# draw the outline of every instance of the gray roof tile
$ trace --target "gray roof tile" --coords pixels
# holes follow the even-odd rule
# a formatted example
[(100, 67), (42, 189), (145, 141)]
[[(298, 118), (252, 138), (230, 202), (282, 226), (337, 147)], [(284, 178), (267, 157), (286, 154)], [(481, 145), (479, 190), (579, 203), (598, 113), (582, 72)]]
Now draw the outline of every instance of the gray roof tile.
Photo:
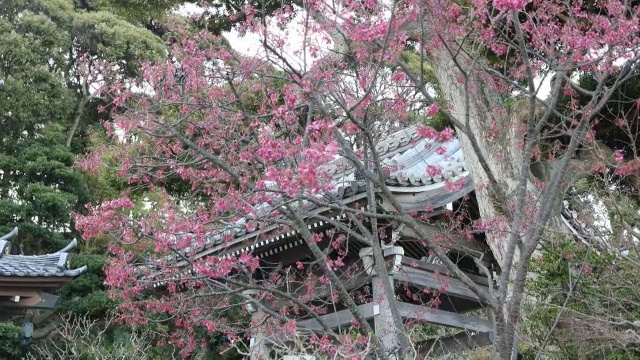
[[(473, 183), (467, 170), (462, 150), (458, 139), (440, 143), (433, 140), (422, 138), (417, 134), (417, 127), (413, 126), (390, 135), (386, 140), (382, 141), (376, 146), (386, 174), (385, 183), (391, 187), (392, 191), (419, 192), (428, 192), (432, 194), (430, 198), (433, 203), (447, 203), (462, 197), (473, 190)], [(323, 166), (334, 179), (335, 188), (332, 194), (325, 194), (324, 197), (342, 199), (349, 198), (365, 191), (365, 182), (358, 178), (354, 166), (348, 159), (341, 157)], [(273, 225), (268, 225), (263, 228), (257, 228), (252, 232), (248, 232), (246, 225), (247, 219), (243, 218), (221, 231), (207, 234), (206, 245), (193, 250), (198, 252), (213, 248), (223, 243), (225, 237), (229, 237), (236, 242), (262, 234), (267, 233), (278, 227)], [(452, 178), (464, 180), (465, 185), (463, 189), (456, 191), (443, 191), (445, 181)], [(241, 252), (256, 248), (274, 241), (274, 236), (239, 251)], [(440, 174), (433, 176), (427, 176), (427, 165), (440, 167)], [(266, 214), (273, 210), (270, 205), (260, 210)], [(195, 236), (190, 233), (183, 236)], [(295, 234), (294, 230), (287, 234)]]
[[(417, 134), (415, 125), (392, 134), (376, 146), (383, 166), (387, 168), (386, 184), (397, 189), (416, 187), (415, 191), (434, 191), (435, 196), (443, 197), (437, 194), (437, 188), (444, 186), (446, 180), (457, 177), (466, 179), (469, 175), (465, 168), (463, 155), (458, 138), (447, 142), (437, 142), (433, 140), (422, 138)], [(365, 191), (365, 182), (358, 179), (353, 164), (345, 158), (339, 158), (323, 166), (334, 179), (335, 189), (332, 194), (324, 194), (328, 198), (346, 199)], [(207, 234), (204, 246), (189, 250), (199, 252), (222, 244), (226, 237), (238, 240), (246, 236), (251, 236), (246, 227), (247, 219), (242, 218), (223, 230)], [(438, 166), (441, 170), (441, 175), (430, 177), (426, 175), (427, 165)], [(262, 228), (256, 228), (252, 234), (263, 234), (272, 230), (272, 224)], [(449, 197), (459, 198), (467, 194), (471, 190), (466, 188), (462, 191), (456, 192)], [(266, 215), (273, 210), (272, 206), (266, 206), (263, 211)], [(418, 189), (429, 185), (429, 189)], [(181, 236), (195, 236), (189, 233)]]
[[(53, 254), (37, 255), (18, 255), (6, 254), (4, 248), (10, 248), (10, 244), (8, 240), (0, 240), (0, 258), (0, 276), (42, 277), (73, 277), (78, 276), (87, 271), (87, 266), (75, 269), (68, 269), (68, 252), (77, 246), (77, 242), (75, 239), (63, 249)], [(12, 232), (0, 238), (3, 239), (9, 239), (14, 237), (17, 233), (17, 227)]]

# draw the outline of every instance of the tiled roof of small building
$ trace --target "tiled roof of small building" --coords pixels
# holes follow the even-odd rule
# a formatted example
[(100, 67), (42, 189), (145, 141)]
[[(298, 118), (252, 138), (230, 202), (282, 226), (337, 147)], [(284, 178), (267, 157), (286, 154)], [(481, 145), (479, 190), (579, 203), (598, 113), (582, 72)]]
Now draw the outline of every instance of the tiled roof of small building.
[(17, 235), (19, 229), (15, 228), (10, 233), (0, 237), (0, 276), (39, 277), (76, 277), (87, 271), (87, 266), (75, 269), (70, 269), (68, 259), (69, 251), (73, 249), (78, 245), (75, 239), (64, 248), (55, 253), (42, 255), (13, 255), (7, 253), (11, 244), (9, 240)]

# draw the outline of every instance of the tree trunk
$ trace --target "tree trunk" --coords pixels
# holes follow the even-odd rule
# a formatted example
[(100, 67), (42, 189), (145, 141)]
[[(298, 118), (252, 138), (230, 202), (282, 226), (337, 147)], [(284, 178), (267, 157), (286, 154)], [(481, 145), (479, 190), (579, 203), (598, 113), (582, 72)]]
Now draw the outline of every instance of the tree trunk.
[[(475, 191), (479, 207), (481, 218), (485, 220), (496, 218), (500, 213), (496, 208), (496, 200), (490, 192), (490, 183), (487, 173), (483, 167), (476, 151), (480, 151), (488, 167), (495, 177), (504, 194), (508, 196), (515, 193), (519, 169), (518, 159), (522, 157), (518, 147), (517, 126), (520, 122), (508, 118), (508, 111), (497, 93), (487, 85), (474, 81), (473, 74), (469, 77), (467, 87), (459, 83), (462, 73), (447, 51), (442, 47), (434, 50), (434, 59), (431, 63), (438, 81), (447, 110), (464, 124), (475, 139), (478, 148), (474, 149), (471, 138), (458, 128), (458, 134), (465, 159), (466, 166), (469, 171), (476, 186)], [(504, 264), (505, 244), (500, 240), (507, 240), (488, 233), (488, 243), (499, 264)], [(502, 134), (491, 135), (488, 130), (493, 122), (495, 127), (506, 131)], [(458, 64), (464, 64), (458, 59)]]
[[(502, 268), (513, 258), (510, 274), (504, 273), (501, 275), (513, 278), (520, 262), (519, 255), (519, 248), (513, 244), (512, 248), (508, 250), (510, 223), (502, 212), (508, 204), (498, 205), (501, 199), (497, 199), (494, 187), (498, 186), (507, 203), (513, 202), (522, 173), (522, 166), (529, 166), (523, 159), (522, 145), (526, 131), (526, 119), (519, 119), (509, 112), (502, 98), (486, 83), (477, 78), (468, 64), (472, 63), (471, 59), (458, 55), (454, 60), (444, 47), (434, 49), (431, 63), (438, 81), (447, 110), (465, 126), (467, 132), (457, 129), (467, 168), (470, 172), (476, 187), (475, 191), (482, 222), (492, 224), (486, 229), (487, 241), (495, 258)], [(517, 351), (516, 326), (509, 326), (520, 319), (510, 319), (510, 306), (520, 306), (521, 300), (512, 301), (514, 286), (510, 285), (503, 299), (498, 294), (498, 300), (502, 307), (496, 314), (494, 342), (494, 357), (502, 359), (511, 359)], [(527, 187), (527, 196), (536, 195), (537, 192), (529, 181)], [(491, 174), (496, 184), (492, 184), (487, 169)], [(464, 83), (460, 83), (459, 79), (467, 79)], [(507, 255), (509, 251), (513, 254), (511, 258)]]

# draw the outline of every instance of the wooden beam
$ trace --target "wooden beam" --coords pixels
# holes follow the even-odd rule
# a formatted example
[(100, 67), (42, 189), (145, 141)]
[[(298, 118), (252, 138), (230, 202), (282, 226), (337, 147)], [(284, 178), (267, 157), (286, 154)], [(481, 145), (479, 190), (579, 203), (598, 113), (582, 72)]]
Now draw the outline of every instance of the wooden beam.
[(0, 309), (4, 310), (7, 309), (22, 309), (26, 308), (47, 309), (54, 309), (58, 302), (60, 298), (59, 296), (43, 292), (39, 292), (28, 296), (21, 296), (19, 301), (15, 302), (9, 299), (0, 300)]
[[(0, 308), (28, 308), (38, 304), (42, 301), (38, 293), (34, 292), (29, 296), (20, 296), (18, 301), (14, 301), (11, 299), (7, 299), (3, 301), (0, 301)], [(14, 296), (9, 297), (13, 298)]]
[(49, 291), (61, 288), (65, 283), (73, 279), (69, 279), (68, 281), (50, 282), (28, 282), (24, 283), (8, 282), (4, 282), (0, 281), (0, 288), (11, 287), (21, 288), (23, 289), (40, 291), (43, 290), (49, 290)]
[(488, 320), (470, 317), (455, 313), (427, 307), (401, 302), (396, 302), (401, 315), (406, 318), (425, 321), (431, 323), (480, 332), (491, 332), (493, 329), (492, 323)]
[[(265, 334), (260, 332), (255, 332), (250, 340), (250, 349), (249, 360), (269, 360), (269, 340), (265, 336)], [(252, 326), (263, 323), (266, 317), (266, 315), (262, 310), (258, 310), (251, 315), (252, 321), (251, 319)]]
[[(447, 234), (437, 226), (420, 222), (418, 226), (428, 236), (432, 238), (440, 237), (442, 241), (438, 243), (443, 247), (455, 250), (460, 253), (472, 255), (477, 255), (484, 254), (488, 250), (487, 246), (478, 240), (457, 234)], [(420, 241), (421, 239), (410, 227), (404, 227), (400, 232), (401, 237), (400, 242), (405, 241)]]
[[(321, 320), (330, 328), (346, 327), (350, 327), (354, 318), (350, 310), (347, 309), (320, 316)], [(379, 306), (372, 303), (367, 303), (357, 307), (360, 314), (366, 319), (370, 319), (379, 313)], [(298, 322), (298, 327), (300, 328), (318, 331), (324, 329), (316, 319), (310, 319)]]
[[(491, 332), (494, 328), (489, 320), (470, 317), (437, 309), (401, 302), (396, 302), (401, 315), (406, 318), (425, 321), (431, 323), (474, 331), (481, 332)], [(351, 312), (348, 309), (320, 316), (321, 320), (328, 326), (332, 328), (347, 327), (351, 324), (354, 318)], [(370, 319), (379, 314), (380, 310), (379, 305), (372, 303), (369, 303), (358, 306), (358, 310), (364, 319)], [(315, 319), (309, 319), (298, 322), (298, 327), (304, 329), (319, 331), (323, 329), (319, 322)]]
[[(369, 283), (371, 278), (364, 270), (364, 266), (360, 260), (354, 264), (359, 270), (349, 276), (347, 276), (339, 271), (336, 272), (343, 282), (343, 285), (348, 292), (359, 288)], [(280, 288), (280, 290), (289, 293), (294, 297), (298, 299), (304, 299), (307, 301), (306, 295), (307, 291), (307, 284), (303, 282), (291, 282)], [(313, 294), (309, 300), (315, 300), (325, 298), (331, 295), (331, 290), (336, 290), (334, 285), (318, 283), (313, 290)], [(283, 299), (281, 306), (290, 303)], [(347, 267), (348, 269), (351, 265)]]
[(15, 296), (27, 297), (38, 296), (38, 291), (26, 289), (25, 291), (25, 288), (7, 287), (0, 287), (0, 296), (12, 297)]
[(486, 305), (481, 303), (476, 300), (472, 300), (461, 298), (462, 297), (450, 296), (442, 293), (439, 297), (440, 302), (439, 309), (447, 311), (450, 311), (462, 314), (468, 313), (468, 312), (481, 309), (486, 308)]
[[(271, 239), (281, 232), (279, 230), (283, 224), (273, 224), (263, 228), (232, 239), (231, 241), (222, 243), (199, 251), (191, 257), (192, 261), (209, 255), (222, 254), (229, 254), (243, 249), (248, 246), (257, 244), (268, 239)], [(342, 203), (354, 208), (359, 207), (357, 201), (367, 196), (366, 193), (361, 193), (342, 200)], [(334, 210), (328, 207), (321, 207), (314, 210), (305, 218), (309, 219), (313, 219), (315, 215)], [(180, 267), (188, 265), (188, 261), (178, 261), (175, 266)]]
[[(402, 257), (401, 263), (403, 268), (408, 267), (417, 269), (421, 269), (428, 272), (442, 274), (454, 278), (454, 277), (445, 267), (428, 263), (427, 262), (405, 256)], [(470, 274), (466, 274), (470, 279), (477, 284), (485, 286), (488, 286), (490, 280), (486, 277), (477, 275)]]
[(0, 286), (18, 286), (22, 287), (29, 286), (33, 286), (33, 284), (61, 284), (75, 279), (73, 278), (75, 277), (65, 276), (5, 276), (0, 276)]
[[(426, 288), (433, 289), (447, 295), (466, 299), (479, 301), (479, 298), (463, 283), (458, 279), (450, 277), (446, 275), (436, 275), (436, 273), (424, 269), (407, 266), (403, 266), (394, 277), (397, 280), (420, 286)], [(485, 289), (488, 293), (488, 287), (482, 285), (478, 285)]]

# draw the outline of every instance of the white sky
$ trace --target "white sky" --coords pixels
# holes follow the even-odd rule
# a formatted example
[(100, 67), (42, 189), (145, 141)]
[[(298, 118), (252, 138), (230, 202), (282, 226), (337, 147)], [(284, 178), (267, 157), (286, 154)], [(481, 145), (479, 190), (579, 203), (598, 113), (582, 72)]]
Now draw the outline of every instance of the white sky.
[[(285, 29), (281, 30), (274, 26), (270, 29), (270, 33), (281, 35), (284, 34), (287, 40), (284, 47), (285, 56), (289, 62), (302, 69), (305, 62), (307, 67), (311, 65), (313, 60), (307, 51), (305, 58), (302, 52), (304, 48), (304, 39), (301, 33), (301, 27), (296, 25), (302, 23), (305, 15), (304, 11), (298, 11), (292, 21), (290, 21)], [(229, 42), (232, 46), (234, 50), (248, 56), (264, 56), (265, 52), (261, 43), (261, 35), (247, 32), (244, 36), (240, 36), (239, 31), (233, 30), (228, 32), (224, 32), (223, 35)], [(196, 4), (190, 3), (186, 3), (179, 8), (178, 13), (182, 15), (193, 15), (201, 13), (204, 10)], [(312, 36), (312, 40), (319, 41), (317, 37)]]
[[(285, 56), (290, 62), (299, 66), (299, 68), (303, 68), (305, 60), (308, 67), (314, 60), (307, 54), (306, 59), (302, 58), (300, 53), (303, 48), (304, 43), (300, 28), (296, 26), (303, 20), (304, 12), (299, 11), (293, 21), (289, 22), (288, 26), (284, 30), (286, 33), (287, 42), (285, 46)], [(235, 30), (223, 34), (236, 51), (248, 56), (261, 56), (265, 54), (260, 42), (261, 38), (259, 34), (251, 33), (246, 33), (243, 37)], [(544, 99), (550, 94), (550, 81), (553, 74), (550, 74), (545, 78), (538, 77), (536, 85), (539, 89), (538, 94), (539, 98)], [(184, 3), (177, 12), (186, 16), (200, 13), (204, 10), (196, 4), (190, 3)], [(282, 30), (275, 27), (271, 31), (282, 34)]]

